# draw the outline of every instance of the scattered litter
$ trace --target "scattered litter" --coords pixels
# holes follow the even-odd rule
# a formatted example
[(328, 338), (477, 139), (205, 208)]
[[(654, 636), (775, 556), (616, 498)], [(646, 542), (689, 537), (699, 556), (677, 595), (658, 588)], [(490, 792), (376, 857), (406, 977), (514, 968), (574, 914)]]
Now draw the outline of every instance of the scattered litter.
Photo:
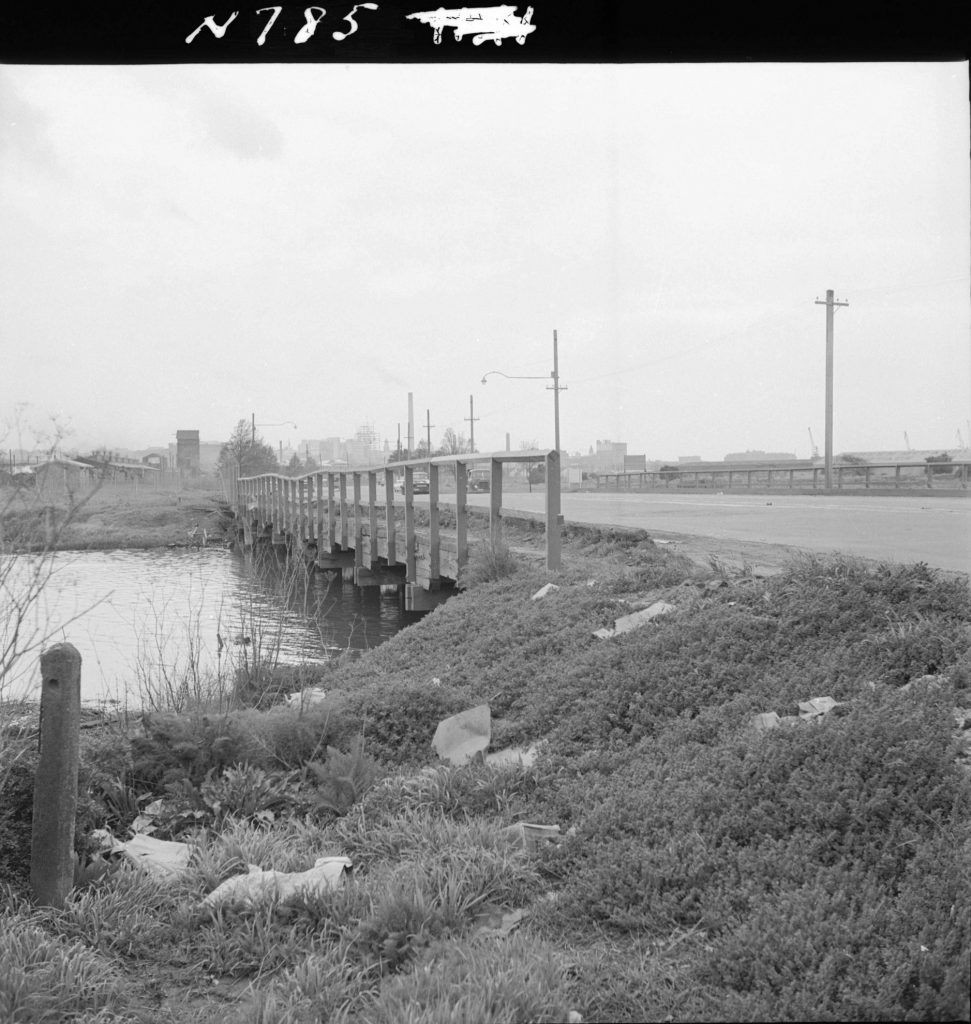
[(530, 853), (536, 852), (539, 847), (547, 842), (555, 840), (560, 834), (560, 828), (556, 825), (550, 826), (521, 822), (504, 828), (503, 833), (511, 837), (525, 850)]
[(464, 764), (477, 754), (486, 751), (491, 739), (491, 712), (488, 704), (483, 704), (443, 720), (439, 723), (431, 744), (441, 759), (455, 765)]
[(831, 697), (828, 696), (824, 697), (813, 698), (805, 702), (800, 702), (798, 705), (800, 713), (800, 717), (804, 719), (814, 719), (829, 712), (838, 703)]
[(777, 728), (780, 723), (780, 716), (774, 711), (755, 715), (752, 720), (752, 724), (756, 730), (761, 731)]
[(940, 689), (941, 681), (937, 675), (929, 674), (911, 680), (899, 688), (900, 692), (908, 692), (914, 687), (924, 687), (928, 689)]
[(814, 698), (798, 704), (800, 712), (798, 716), (794, 715), (779, 716), (775, 711), (755, 715), (751, 720), (751, 725), (758, 731), (764, 731), (777, 728), (781, 726), (794, 726), (807, 722), (817, 722), (833, 708), (842, 704), (827, 696)]
[(318, 685), (313, 687), (307, 687), (298, 692), (288, 694), (285, 698), (286, 705), (291, 708), (301, 708), (321, 703), (326, 700), (326, 690)]
[(541, 600), (551, 593), (559, 589), (559, 586), (553, 583), (548, 583), (531, 596), (531, 601)]
[(481, 935), (491, 935), (499, 937), (508, 935), (519, 925), (526, 913), (522, 908), (507, 912), (493, 906), (485, 906), (475, 917), (476, 924), (475, 933)]
[(595, 631), (593, 635), (601, 639), (607, 639), (636, 629), (657, 617), (675, 610), (675, 606), (663, 601), (657, 601), (648, 607), (617, 619), (612, 630), (606, 627)]
[(438, 676), (432, 678), (431, 682), (433, 686), (440, 687), (441, 685), (441, 680)]
[(506, 748), (502, 750), (485, 755), (485, 763), (491, 765), (521, 764), (524, 768), (534, 766), (538, 752), (535, 744), (525, 748), (519, 747)]
[(313, 868), (306, 871), (289, 873), (270, 870), (265, 871), (254, 865), (249, 865), (249, 873), (231, 877), (222, 883), (204, 898), (203, 903), (211, 907), (227, 903), (253, 904), (260, 901), (272, 899), (286, 900), (300, 893), (311, 895), (321, 894), (340, 885), (346, 874), (353, 869), (350, 858), (339, 856), (317, 858)]
[(192, 851), (188, 844), (157, 839), (147, 834), (137, 834), (127, 842), (120, 841), (106, 827), (91, 832), (91, 838), (98, 842), (100, 853), (106, 857), (120, 855), (126, 860), (145, 871), (159, 881), (171, 882), (184, 873), (188, 866)]

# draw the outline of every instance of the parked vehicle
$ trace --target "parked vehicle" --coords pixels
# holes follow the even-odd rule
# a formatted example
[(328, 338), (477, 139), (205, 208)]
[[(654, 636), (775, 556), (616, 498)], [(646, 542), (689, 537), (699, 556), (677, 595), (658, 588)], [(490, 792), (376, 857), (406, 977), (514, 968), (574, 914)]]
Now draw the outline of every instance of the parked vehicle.
[(468, 490), (475, 492), (489, 492), (491, 484), (491, 471), (488, 469), (474, 469), (469, 471), (468, 478)]
[(430, 480), (428, 474), (423, 472), (415, 472), (413, 475), (413, 493), (429, 493), (430, 487)]

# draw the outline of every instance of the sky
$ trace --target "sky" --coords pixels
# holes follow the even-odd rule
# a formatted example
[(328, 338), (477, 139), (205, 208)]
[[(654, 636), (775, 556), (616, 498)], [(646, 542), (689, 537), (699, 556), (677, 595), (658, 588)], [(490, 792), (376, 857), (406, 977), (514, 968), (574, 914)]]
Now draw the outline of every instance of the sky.
[(203, 441), (221, 441), (252, 415), (270, 445), (352, 434), (365, 423), (392, 443), (407, 436), (408, 394), (412, 393), (419, 437), (430, 419), (433, 446), (448, 426), (467, 437), (472, 397), (476, 450), (553, 446), (553, 335), (558, 336), (561, 447), (584, 454), (600, 440), (623, 441), (648, 459), (761, 450), (809, 455), (825, 438), (825, 290), (850, 304), (835, 313), (835, 451), (899, 450), (943, 448), (971, 443), (971, 183), (967, 63), (465, 65), (461, 64), (0, 66), (0, 449), (64, 431), (66, 448), (142, 448), (174, 442), (176, 430), (199, 429)]

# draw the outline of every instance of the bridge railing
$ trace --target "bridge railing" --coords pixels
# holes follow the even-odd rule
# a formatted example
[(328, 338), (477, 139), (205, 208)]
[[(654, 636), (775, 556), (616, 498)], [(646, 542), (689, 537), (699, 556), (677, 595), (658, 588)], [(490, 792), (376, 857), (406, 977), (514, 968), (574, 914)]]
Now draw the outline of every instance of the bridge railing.
[[(596, 486), (598, 490), (639, 491), (690, 488), (821, 490), (825, 489), (825, 468), (821, 465), (758, 465), (748, 466), (734, 464), (722, 466), (709, 465), (656, 470), (599, 473)], [(967, 490), (971, 471), (971, 462), (964, 461), (922, 462), (850, 463), (833, 465), (834, 489), (951, 490)]]
[[(551, 571), (560, 568), (561, 483), (559, 453), (547, 450), (530, 450), (516, 452), (472, 453), (407, 460), (375, 466), (320, 469), (294, 476), (272, 473), (235, 479), (233, 499), (245, 530), (254, 524), (315, 547), (327, 555), (354, 550), (354, 570), (378, 571), (385, 565), (405, 565), (405, 581), (435, 587), (442, 575), (442, 507), (454, 508), (454, 562), (456, 575), (468, 562), (470, 543), (469, 471), (474, 467), (488, 467), (489, 539), (495, 545), (502, 536), (503, 467), (510, 464), (542, 462), (545, 467), (546, 489), (545, 515), (546, 565)], [(416, 471), (427, 474), (427, 499), (416, 504)], [(428, 526), (419, 533), (416, 525), (416, 509), (427, 510)], [(454, 500), (442, 502), (442, 478), (454, 487)], [(419, 538), (424, 553), (419, 581)], [(397, 509), (403, 509), (403, 537)], [(453, 553), (452, 536), (449, 532), (449, 554)]]

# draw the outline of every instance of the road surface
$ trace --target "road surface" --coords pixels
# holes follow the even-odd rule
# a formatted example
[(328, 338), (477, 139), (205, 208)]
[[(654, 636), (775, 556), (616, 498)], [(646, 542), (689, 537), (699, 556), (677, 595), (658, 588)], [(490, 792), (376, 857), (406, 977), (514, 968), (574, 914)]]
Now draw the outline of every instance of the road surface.
[[(781, 495), (719, 494), (680, 494), (583, 492), (562, 494), (562, 512), (566, 521), (643, 528), (655, 538), (681, 543), (688, 537), (715, 539), (722, 550), (733, 545), (784, 545), (821, 553), (838, 552), (854, 556), (900, 562), (924, 562), (937, 568), (971, 574), (971, 499), (958, 496)], [(503, 507), (534, 513), (543, 513), (545, 494), (508, 492), (503, 495)], [(488, 495), (469, 495), (469, 503), (488, 506)]]

